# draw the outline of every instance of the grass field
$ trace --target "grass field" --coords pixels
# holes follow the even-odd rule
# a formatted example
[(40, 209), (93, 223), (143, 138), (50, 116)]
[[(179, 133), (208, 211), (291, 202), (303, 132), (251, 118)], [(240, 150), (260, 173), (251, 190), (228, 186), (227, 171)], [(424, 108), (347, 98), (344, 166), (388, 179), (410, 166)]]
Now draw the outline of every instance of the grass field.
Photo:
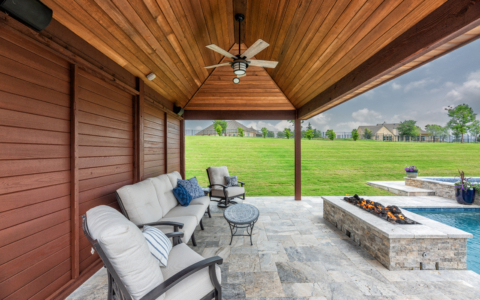
[[(417, 165), (420, 170), (419, 176), (454, 176), (458, 174), (457, 169), (464, 170), (467, 176), (480, 176), (480, 144), (415, 143), (338, 140), (333, 141), (319, 140), (302, 140), (302, 195), (308, 196), (357, 194), (368, 195), (389, 195), (391, 193), (365, 185), (367, 181), (394, 180), (402, 180), (405, 175), (403, 168), (407, 165)], [(186, 136), (186, 178), (196, 176), (202, 186), (208, 186), (208, 180), (205, 169), (210, 166), (227, 166), (231, 175), (238, 175), (239, 180), (246, 183), (247, 196), (294, 196), (294, 143), (293, 139), (221, 137), (208, 137)]]

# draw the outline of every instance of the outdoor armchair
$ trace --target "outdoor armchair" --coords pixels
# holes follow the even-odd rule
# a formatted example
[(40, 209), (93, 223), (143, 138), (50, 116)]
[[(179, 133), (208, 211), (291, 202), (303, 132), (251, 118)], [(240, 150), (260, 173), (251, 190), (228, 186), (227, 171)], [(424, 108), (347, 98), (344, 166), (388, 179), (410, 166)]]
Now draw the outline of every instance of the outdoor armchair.
[(227, 167), (223, 166), (221, 167), (210, 167), (206, 170), (209, 180), (211, 190), (209, 194), (211, 199), (212, 197), (220, 199), (219, 201), (218, 207), (222, 208), (226, 208), (231, 203), (236, 205), (236, 201), (231, 200), (235, 198), (240, 198), (245, 200), (245, 193), (244, 182), (238, 181), (241, 186), (227, 186), (226, 184), (225, 176), (230, 176)]
[[(108, 274), (108, 299), (129, 300), (181, 300), (186, 299), (193, 300), (222, 299), (221, 276), (221, 271), (218, 265), (223, 264), (223, 259), (217, 256), (205, 259), (190, 248), (184, 243), (174, 245), (168, 256), (168, 262), (166, 267), (161, 267), (156, 259), (151, 254), (146, 240), (139, 228), (114, 209), (108, 206), (102, 205), (89, 210), (86, 214), (82, 216), (84, 233), (93, 248), (99, 255), (103, 262)], [(166, 234), (170, 237), (181, 237), (184, 233), (177, 232)]]

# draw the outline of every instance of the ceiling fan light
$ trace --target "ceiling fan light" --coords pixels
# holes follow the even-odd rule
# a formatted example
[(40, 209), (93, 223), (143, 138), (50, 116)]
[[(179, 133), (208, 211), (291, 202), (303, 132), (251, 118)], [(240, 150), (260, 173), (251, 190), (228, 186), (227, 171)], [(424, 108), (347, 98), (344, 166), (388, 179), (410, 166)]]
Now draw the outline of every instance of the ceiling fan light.
[(237, 75), (242, 75), (246, 74), (246, 72), (247, 64), (243, 62), (236, 62), (232, 64), (232, 68), (234, 69), (234, 74)]
[(237, 84), (240, 83), (240, 79), (238, 77), (234, 77), (236, 78), (233, 78), (233, 83)]

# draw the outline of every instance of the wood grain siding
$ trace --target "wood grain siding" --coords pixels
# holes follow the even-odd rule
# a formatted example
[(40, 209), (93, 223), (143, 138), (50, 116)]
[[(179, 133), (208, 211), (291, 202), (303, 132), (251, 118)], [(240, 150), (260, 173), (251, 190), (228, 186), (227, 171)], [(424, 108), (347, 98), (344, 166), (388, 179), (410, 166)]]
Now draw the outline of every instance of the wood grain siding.
[[(191, 110), (294, 110), (295, 108), (283, 93), (264, 68), (251, 66), (247, 70), (247, 76), (241, 77), (239, 84), (235, 84), (231, 81), (237, 76), (233, 74), (233, 69), (229, 66), (215, 68), (215, 69), (184, 109)], [(233, 54), (238, 54), (238, 44), (236, 44), (228, 51)], [(243, 43), (240, 50), (244, 52), (247, 48)], [(231, 59), (225, 58), (221, 62), (231, 61)]]
[(165, 134), (164, 130), (165, 120), (165, 112), (149, 104), (145, 104), (144, 113), (144, 178), (154, 177), (165, 173), (165, 145), (164, 138)]
[(68, 62), (53, 56), (47, 51), (40, 49), (33, 43), (18, 39), (4, 31), (0, 31), (0, 114), (0, 299), (15, 299), (42, 298), (45, 291), (52, 293), (68, 282), (72, 277), (71, 253), (70, 178), (70, 66)]
[[(79, 216), (85, 214), (88, 209), (100, 205), (118, 206), (115, 196), (115, 190), (124, 185), (133, 183), (134, 179), (133, 167), (134, 157), (134, 105), (133, 96), (115, 87), (97, 79), (85, 72), (80, 71), (78, 79), (79, 87), (79, 111), (83, 113), (78, 117), (79, 125), (79, 182), (80, 198)], [(80, 272), (84, 271), (88, 266), (98, 258), (97, 254), (90, 254), (91, 247), (83, 234), (80, 239)]]
[(167, 173), (175, 171), (181, 172), (180, 149), (180, 120), (172, 116), (167, 114)]

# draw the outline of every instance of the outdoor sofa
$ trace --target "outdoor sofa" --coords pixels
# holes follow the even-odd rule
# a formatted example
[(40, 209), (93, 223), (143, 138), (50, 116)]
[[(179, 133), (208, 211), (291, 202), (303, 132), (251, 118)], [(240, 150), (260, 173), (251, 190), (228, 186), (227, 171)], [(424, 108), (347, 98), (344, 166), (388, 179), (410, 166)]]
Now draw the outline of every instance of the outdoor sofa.
[[(108, 299), (127, 300), (193, 300), (222, 299), (221, 278), (221, 271), (218, 265), (223, 263), (223, 259), (218, 256), (205, 259), (190, 248), (184, 243), (176, 243), (174, 238), (173, 247), (168, 256), (168, 262), (166, 267), (161, 267), (158, 261), (151, 253), (146, 239), (139, 228), (119, 212), (111, 207), (102, 205), (90, 209), (83, 217), (83, 230), (88, 240), (99, 255), (107, 269), (108, 277)], [(170, 239), (184, 235), (180, 231), (166, 234)]]
[(198, 224), (203, 229), (202, 218), (206, 212), (211, 217), (209, 205), (210, 201), (208, 196), (193, 199), (188, 206), (180, 206), (173, 193), (173, 189), (177, 187), (177, 179), (182, 179), (181, 175), (177, 171), (144, 180), (135, 184), (124, 186), (116, 191), (117, 200), (124, 215), (136, 225), (148, 225), (153, 226), (167, 233), (180, 231), (184, 233), (184, 242), (187, 243), (191, 238), (193, 246), (196, 246), (194, 231)]

